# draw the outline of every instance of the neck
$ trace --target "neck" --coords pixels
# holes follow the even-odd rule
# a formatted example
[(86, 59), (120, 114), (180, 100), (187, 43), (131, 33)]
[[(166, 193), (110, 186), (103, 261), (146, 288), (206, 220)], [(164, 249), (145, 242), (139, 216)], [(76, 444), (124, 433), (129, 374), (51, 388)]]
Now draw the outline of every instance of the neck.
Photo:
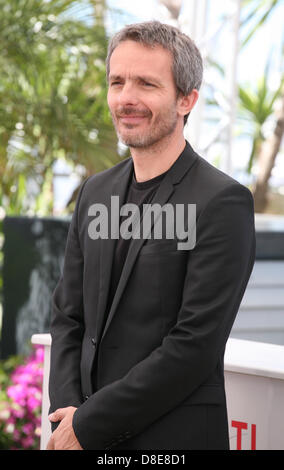
[(143, 148), (130, 148), (133, 161), (136, 180), (138, 182), (146, 181), (155, 177), (167, 171), (177, 159), (184, 149), (186, 144), (183, 134), (176, 137), (171, 136), (167, 139), (158, 142), (151, 147)]

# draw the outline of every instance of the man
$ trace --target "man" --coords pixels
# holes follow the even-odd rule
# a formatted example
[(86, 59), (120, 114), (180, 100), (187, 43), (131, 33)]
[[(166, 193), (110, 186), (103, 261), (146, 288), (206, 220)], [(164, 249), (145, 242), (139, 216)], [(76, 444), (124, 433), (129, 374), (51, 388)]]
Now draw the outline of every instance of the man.
[[(211, 165), (195, 153), (183, 136), (184, 124), (197, 99), (202, 76), (202, 61), (198, 50), (190, 39), (173, 27), (155, 21), (125, 27), (111, 41), (107, 60), (108, 102), (118, 136), (131, 149), (131, 156), (112, 168), (88, 178), (81, 187), (68, 236), (63, 273), (54, 294), (51, 330), (52, 340), (50, 382), (51, 420), (54, 431), (48, 445), (48, 449), (229, 449), (223, 363), (225, 346), (253, 267), (255, 244), (253, 200), (249, 190)], [(145, 224), (147, 209), (155, 207), (174, 209), (177, 220), (178, 207), (195, 208), (196, 236), (189, 245), (181, 243), (178, 231), (173, 234), (165, 217), (156, 236), (154, 230), (163, 213), (149, 225)], [(191, 218), (185, 218), (188, 237), (194, 230)], [(139, 208), (131, 222), (125, 217), (133, 207)], [(118, 200), (117, 214), (110, 213)], [(117, 233), (118, 214), (120, 226), (125, 229)], [(145, 225), (145, 233), (138, 230)]]

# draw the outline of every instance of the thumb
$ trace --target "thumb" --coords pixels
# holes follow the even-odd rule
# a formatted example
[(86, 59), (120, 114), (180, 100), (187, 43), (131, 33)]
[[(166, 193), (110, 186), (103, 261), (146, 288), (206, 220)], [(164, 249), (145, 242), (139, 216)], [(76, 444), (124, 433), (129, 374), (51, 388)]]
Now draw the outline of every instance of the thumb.
[(59, 408), (54, 412), (49, 415), (48, 418), (51, 422), (56, 422), (60, 421), (65, 417), (66, 413), (67, 413), (66, 408)]

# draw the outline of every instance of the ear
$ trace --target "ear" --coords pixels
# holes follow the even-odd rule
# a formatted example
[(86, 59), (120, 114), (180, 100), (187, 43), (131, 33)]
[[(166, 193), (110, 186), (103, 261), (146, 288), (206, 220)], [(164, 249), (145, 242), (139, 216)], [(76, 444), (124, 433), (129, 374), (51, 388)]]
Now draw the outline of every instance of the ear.
[(199, 95), (199, 93), (197, 89), (193, 89), (189, 95), (184, 95), (180, 94), (178, 98), (178, 111), (181, 116), (185, 116), (186, 115), (192, 110), (198, 99)]

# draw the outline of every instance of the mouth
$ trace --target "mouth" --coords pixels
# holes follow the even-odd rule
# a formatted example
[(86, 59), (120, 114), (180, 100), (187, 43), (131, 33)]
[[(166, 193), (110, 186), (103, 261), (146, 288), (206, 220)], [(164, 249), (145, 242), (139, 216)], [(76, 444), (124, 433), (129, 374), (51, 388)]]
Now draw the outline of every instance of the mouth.
[(120, 123), (125, 125), (128, 126), (135, 126), (141, 124), (145, 119), (149, 119), (151, 117), (151, 113), (149, 111), (145, 110), (132, 109), (127, 107), (121, 107), (123, 108), (117, 110), (116, 114), (116, 118)]
[(143, 120), (147, 118), (147, 116), (143, 115), (121, 115), (117, 117), (122, 123), (127, 124), (138, 124), (142, 122)]

